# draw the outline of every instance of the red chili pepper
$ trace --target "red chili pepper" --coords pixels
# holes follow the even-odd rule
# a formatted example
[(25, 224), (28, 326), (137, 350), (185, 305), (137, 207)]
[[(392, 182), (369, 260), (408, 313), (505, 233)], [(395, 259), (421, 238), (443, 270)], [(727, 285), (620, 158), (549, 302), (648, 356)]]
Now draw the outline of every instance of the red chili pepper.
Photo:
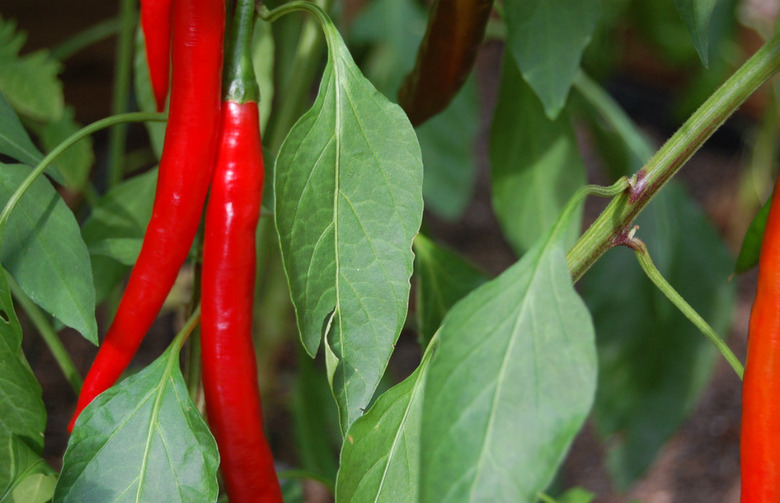
[(198, 228), (216, 156), (221, 104), (221, 83), (225, 10), (224, 0), (175, 0), (173, 6), (172, 72), (173, 76), (169, 115), (152, 216), (145, 235), (142, 248), (113, 322), (85, 380), (69, 430), (82, 410), (96, 396), (115, 383), (132, 358), (167, 296), (187, 255)]
[(146, 50), (147, 64), (149, 69), (151, 84), (158, 112), (164, 110), (169, 86), (171, 35), (171, 20), (172, 0), (141, 0), (141, 25), (143, 30)]
[(239, 0), (236, 10), (231, 46), (227, 53), (225, 100), (222, 111), (222, 126), (219, 150), (206, 213), (202, 275), (201, 351), (204, 390), (208, 422), (218, 444), (224, 481), (229, 500), (236, 503), (283, 503), (271, 451), (263, 430), (262, 412), (252, 334), (252, 319), (255, 276), (255, 237), (260, 208), (264, 173), (257, 101), (260, 94), (252, 67), (251, 46), (254, 0)]
[(780, 408), (777, 403), (780, 398), (780, 183), (775, 190), (762, 242), (759, 264), (759, 272), (756, 295), (750, 316), (747, 359), (743, 384), (741, 438), (741, 503), (780, 503)]

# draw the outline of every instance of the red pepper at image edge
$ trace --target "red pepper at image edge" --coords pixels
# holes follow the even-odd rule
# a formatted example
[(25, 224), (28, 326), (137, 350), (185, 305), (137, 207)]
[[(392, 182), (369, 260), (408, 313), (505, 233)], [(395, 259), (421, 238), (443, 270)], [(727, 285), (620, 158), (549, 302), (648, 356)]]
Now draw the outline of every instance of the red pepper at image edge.
[(747, 356), (743, 384), (741, 438), (740, 442), (741, 474), (741, 503), (780, 503), (780, 408), (777, 404), (780, 400), (780, 190), (776, 185), (762, 242), (759, 264), (759, 271), (756, 294), (750, 317)]
[(172, 6), (172, 0), (141, 0), (140, 11), (141, 25), (144, 36), (147, 61), (152, 89), (155, 99), (157, 111), (164, 111), (168, 93), (170, 66)]
[(141, 250), (112, 324), (85, 379), (73, 417), (68, 427), (71, 432), (79, 413), (99, 394), (113, 385), (128, 365), (156, 317), (188, 254), (200, 221), (216, 156), (221, 104), (221, 89), (225, 19), (225, 0), (174, 0), (172, 14), (172, 84), (168, 120), (152, 215), (145, 234)]

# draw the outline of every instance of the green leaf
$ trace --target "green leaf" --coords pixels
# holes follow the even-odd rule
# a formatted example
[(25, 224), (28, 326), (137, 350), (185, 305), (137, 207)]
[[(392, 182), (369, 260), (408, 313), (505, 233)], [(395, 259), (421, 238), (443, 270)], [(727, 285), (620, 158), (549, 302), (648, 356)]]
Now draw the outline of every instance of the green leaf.
[[(43, 159), (43, 155), (32, 142), (27, 132), (22, 125), (16, 114), (0, 92), (0, 154), (7, 155), (20, 162), (33, 167), (40, 163)], [(64, 184), (65, 180), (55, 164), (50, 164), (44, 171), (58, 183)]]
[(551, 481), (591, 407), (596, 383), (596, 357), (592, 323), (585, 305), (574, 290), (567, 267), (562, 242), (550, 239), (549, 235), (528, 251), (519, 262), (457, 303), (447, 315), (439, 332), (439, 347), (431, 364), (425, 388), (422, 425), (421, 501), (454, 503), (483, 501), (532, 502)]
[(79, 416), (64, 456), (63, 467), (53, 501), (57, 503), (164, 501), (186, 503), (215, 502), (218, 494), (217, 473), (219, 461), (216, 444), (196, 406), (191, 400), (179, 366), (178, 345), (173, 344), (164, 354), (148, 367), (98, 396)]
[[(505, 56), (497, 105), (491, 129), (489, 150), (491, 166), (493, 208), (507, 239), (518, 254), (525, 252), (555, 221), (562, 207), (585, 181), (584, 167), (568, 116), (562, 116), (552, 122), (548, 119), (530, 88), (524, 83), (512, 61)], [(580, 218), (574, 218), (570, 228), (572, 238), (580, 229)]]
[(397, 94), (405, 74), (413, 69), (416, 55), (427, 25), (427, 14), (417, 1), (411, 0), (376, 0), (369, 3), (362, 11), (350, 28), (350, 42), (358, 46), (371, 45), (371, 51), (362, 67), (366, 75), (378, 89), (390, 99), (396, 102)]
[[(680, 426), (694, 405), (709, 377), (716, 354), (714, 347), (653, 285), (643, 274), (631, 250), (617, 249), (606, 254), (586, 275), (583, 282), (583, 294), (592, 312), (598, 336), (599, 360), (599, 390), (594, 411), (595, 424), (602, 437), (608, 440), (607, 463), (618, 487), (625, 488), (651, 464), (661, 446)], [(718, 333), (724, 333), (730, 325), (733, 288), (728, 282), (732, 261), (716, 231), (679, 185), (670, 183), (638, 218), (638, 237), (645, 241), (658, 268), (669, 282)]]
[(57, 76), (60, 70), (60, 63), (49, 56), (47, 51), (36, 51), (19, 57), (19, 52), (25, 43), (26, 35), (22, 32), (16, 33), (16, 23), (12, 21), (4, 21), (0, 16), (0, 90), (11, 105), (22, 114), (34, 119), (45, 122), (59, 119), (63, 112), (64, 104), (62, 85)]
[(697, 51), (702, 62), (706, 68), (709, 64), (709, 43), (710, 21), (717, 0), (674, 0), (674, 5), (685, 23), (692, 38)]
[[(87, 137), (80, 140), (71, 146), (57, 157), (57, 167), (64, 177), (64, 182), (67, 187), (77, 190), (83, 189), (88, 180), (91, 168), (95, 160), (92, 145), (91, 139)], [(74, 119), (74, 108), (68, 105), (59, 119), (47, 123), (42, 127), (38, 131), (44, 148), (49, 151), (53, 149), (70, 136), (82, 128)]]
[(140, 238), (109, 238), (97, 242), (89, 246), (88, 250), (91, 255), (98, 255), (112, 258), (121, 264), (127, 266), (132, 266), (135, 262), (140, 252), (143, 240)]
[(20, 480), (19, 478), (34, 461), (43, 448), (44, 432), (46, 424), (46, 412), (42, 398), (42, 391), (21, 350), (22, 330), (16, 315), (4, 270), (0, 268), (0, 367), (1, 371), (0, 376), (0, 496), (7, 495)]
[(317, 473), (331, 480), (335, 480), (338, 468), (337, 455), (342, 438), (339, 425), (338, 414), (332, 393), (327, 382), (325, 372), (299, 348), (298, 369), (295, 380), (294, 392), (290, 411), (293, 422), (297, 457), (303, 469)]
[(600, 0), (505, 0), (504, 5), (504, 15), (507, 25), (507, 42), (509, 51), (525, 79), (544, 105), (545, 112), (550, 119), (556, 118), (563, 108), (573, 80), (578, 70), (583, 50), (589, 42), (599, 17)]
[(595, 499), (595, 494), (582, 488), (577, 487), (569, 490), (562, 494), (558, 499), (558, 503), (590, 503)]
[(8, 436), (0, 445), (3, 449), (0, 458), (3, 462), (0, 469), (0, 503), (34, 503), (38, 501), (45, 502), (51, 498), (52, 480), (56, 481), (53, 471), (40, 456), (40, 446), (33, 448), (25, 441), (16, 436)]
[(280, 480), (281, 489), (283, 501), (285, 503), (306, 503), (305, 493), (301, 481), (293, 479), (293, 480), (287, 479), (289, 480)]
[[(470, 78), (447, 109), (416, 129), (423, 157), (424, 171), (423, 193), (427, 209), (447, 220), (455, 220), (461, 216), (472, 196), (476, 173), (476, 160), (474, 150), (480, 122), (476, 82)], [(361, 66), (372, 83), (392, 101), (397, 101), (398, 90), (405, 74), (413, 69), (418, 48), (425, 31), (427, 18), (425, 10), (421, 9), (419, 4), (411, 0), (377, 0), (369, 4), (351, 26), (351, 41), (357, 45), (371, 45), (371, 49)]]
[(20, 162), (33, 166), (37, 165), (43, 158), (42, 154), (32, 142), (27, 132), (22, 125), (17, 115), (0, 92), (0, 154), (6, 155)]
[(747, 229), (735, 264), (734, 271), (737, 275), (747, 272), (758, 264), (763, 236), (771, 205), (772, 198), (770, 197), (759, 210)]
[(420, 226), (422, 211), (422, 160), (415, 133), (400, 107), (389, 102), (361, 75), (333, 24), (325, 26), (330, 54), (315, 104), (290, 131), (278, 154), (275, 171), (275, 215), (283, 257), (303, 343), (308, 353), (314, 355), (324, 336), (329, 377), (339, 407), (341, 427), (344, 433), (368, 404), (383, 373), (406, 316), (413, 258), (411, 243)]
[[(45, 178), (39, 177), (21, 199), (10, 217), (1, 239), (0, 262), (8, 270), (25, 293), (39, 306), (65, 324), (77, 330), (88, 340), (97, 345), (97, 327), (95, 317), (95, 294), (87, 249), (81, 238), (80, 230), (72, 212)], [(22, 165), (0, 165), (0, 205), (5, 205), (15, 191), (30, 172), (30, 168)]]
[(425, 170), (423, 192), (427, 208), (443, 218), (452, 221), (460, 217), (471, 199), (476, 178), (476, 162), (474, 146), (480, 123), (476, 84), (474, 79), (469, 79), (448, 107), (444, 111), (427, 121), (416, 130), (422, 151)]
[[(94, 252), (113, 246), (102, 242), (110, 240), (142, 240), (151, 215), (158, 171), (154, 169), (123, 182), (112, 189), (102, 197), (82, 227), (82, 236), (91, 252), (91, 260), (94, 276), (97, 302), (103, 300), (119, 283), (128, 270), (127, 255), (121, 257), (104, 255)], [(118, 258), (124, 259), (117, 262)]]
[(58, 478), (56, 475), (49, 475), (41, 473), (34, 473), (23, 479), (14, 489), (11, 495), (11, 499), (9, 503), (45, 503), (51, 501)]
[(436, 244), (422, 234), (418, 234), (414, 242), (416, 281), (416, 306), (420, 339), (425, 347), (439, 327), (446, 314), (455, 303), (474, 289), (487, 281), (486, 275), (452, 252)]
[[(139, 25), (136, 36), (135, 45), (135, 56), (133, 62), (134, 66), (133, 70), (135, 95), (140, 111), (145, 112), (157, 112), (156, 104), (150, 81), (149, 71), (146, 59), (145, 43), (141, 27)], [(152, 148), (158, 160), (161, 158), (163, 148), (166, 126), (166, 122), (148, 121), (144, 123), (149, 137)]]
[(383, 502), (390, 503), (417, 501), (419, 485), (420, 453), (420, 433), (425, 380), (432, 354), (435, 350), (432, 343), (417, 369), (406, 379), (381, 395), (370, 409), (352, 425), (345, 439), (341, 454), (341, 463), (336, 486), (336, 502), (343, 503)]

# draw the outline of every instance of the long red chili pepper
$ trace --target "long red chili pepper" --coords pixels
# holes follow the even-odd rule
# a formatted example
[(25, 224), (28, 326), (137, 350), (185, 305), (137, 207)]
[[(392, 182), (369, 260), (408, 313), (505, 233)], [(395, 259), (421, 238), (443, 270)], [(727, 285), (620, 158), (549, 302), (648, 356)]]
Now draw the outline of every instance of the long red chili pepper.
[(230, 47), (227, 53), (225, 88), (226, 95), (222, 111), (222, 127), (217, 161), (206, 212), (202, 275), (201, 353), (204, 390), (208, 420), (219, 449), (223, 477), (229, 500), (234, 503), (283, 503), (274, 467), (272, 454), (263, 430), (262, 409), (257, 380), (257, 370), (252, 338), (252, 318), (255, 276), (255, 236), (259, 215), (264, 173), (257, 100), (260, 96), (251, 61), (251, 46), (254, 0), (239, 0), (236, 10)]
[(759, 262), (759, 272), (756, 295), (750, 316), (747, 358), (743, 384), (741, 438), (741, 503), (780, 503), (780, 187), (780, 182), (775, 190), (763, 238)]
[(172, 87), (169, 115), (152, 216), (145, 235), (142, 248), (113, 322), (85, 380), (69, 430), (82, 410), (97, 395), (115, 383), (128, 364), (157, 315), (188, 253), (199, 224), (215, 160), (219, 130), (225, 10), (224, 0), (173, 0)]
[(164, 110), (168, 93), (171, 51), (171, 28), (172, 0), (141, 0), (141, 24), (144, 35), (146, 51), (147, 63), (149, 69), (151, 84), (158, 112)]

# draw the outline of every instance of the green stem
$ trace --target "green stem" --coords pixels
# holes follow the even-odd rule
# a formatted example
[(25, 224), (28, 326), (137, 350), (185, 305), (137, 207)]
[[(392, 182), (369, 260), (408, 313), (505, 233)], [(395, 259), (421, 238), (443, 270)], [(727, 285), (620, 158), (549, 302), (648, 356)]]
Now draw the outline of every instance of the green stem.
[[(314, 79), (317, 68), (316, 61), (320, 55), (322, 47), (322, 38), (317, 21), (310, 19), (306, 19), (302, 28), (296, 52), (289, 73), (291, 77), (284, 87), (285, 95), (275, 111), (273, 125), (268, 136), (268, 146), (271, 152), (277, 153), (286, 135), (300, 116), (307, 102), (306, 97)], [(299, 10), (306, 10), (316, 15), (322, 24), (329, 23), (326, 12), (329, 10), (332, 0), (319, 0), (315, 3), (299, 1), (288, 2), (270, 11), (265, 6), (260, 6), (259, 14), (262, 19), (268, 22), (272, 22), (285, 14)]]
[(156, 121), (163, 122), (167, 119), (164, 114), (139, 112), (108, 117), (97, 121), (81, 129), (66, 139), (50, 152), (44, 158), (20, 185), (8, 201), (0, 214), (0, 234), (2, 233), (10, 215), (19, 201), (35, 180), (60, 154), (81, 139), (92, 134), (97, 131), (119, 124), (134, 122)]
[[(198, 304), (192, 312), (182, 328), (177, 334), (171, 344), (175, 353), (178, 353), (181, 349), (184, 343), (193, 331), (200, 320), (201, 310), (200, 304)], [(179, 362), (178, 356), (175, 361)]]
[(83, 381), (76, 367), (67, 351), (50, 323), (48, 318), (40, 309), (20, 288), (9, 274), (6, 274), (11, 292), (13, 296), (25, 311), (30, 320), (36, 328), (54, 357), (58, 365), (77, 396), (80, 392)]
[(60, 61), (65, 61), (82, 50), (94, 44), (110, 37), (120, 32), (122, 27), (122, 20), (119, 18), (112, 18), (100, 22), (78, 33), (59, 44), (51, 50), (50, 55), (54, 58)]
[(621, 244), (632, 222), (662, 187), (702, 145), (723, 122), (761, 85), (780, 68), (780, 35), (775, 35), (739, 69), (711, 96), (655, 154), (633, 178), (631, 190), (615, 198), (579, 239), (567, 255), (567, 262), (575, 282), (580, 279), (596, 260), (612, 247)]
[(712, 328), (677, 292), (665, 279), (655, 266), (645, 245), (641, 240), (633, 237), (633, 230), (628, 235), (627, 246), (631, 247), (635, 252), (640, 265), (648, 277), (655, 285), (712, 343), (720, 352), (741, 380), (744, 372), (744, 367), (727, 345)]
[(237, 0), (234, 17), (225, 55), (226, 60), (225, 71), (223, 78), (223, 100), (241, 104), (259, 101), (259, 87), (255, 76), (252, 58), (252, 44), (255, 0)]
[(566, 232), (570, 221), (570, 216), (579, 206), (587, 196), (593, 196), (607, 198), (617, 196), (629, 188), (629, 181), (625, 176), (616, 181), (613, 185), (607, 187), (595, 185), (587, 185), (579, 188), (562, 209), (553, 227), (551, 239), (557, 239), (557, 237)]
[(282, 470), (276, 473), (279, 479), (308, 479), (317, 481), (326, 487), (333, 493), (335, 492), (335, 485), (333, 481), (326, 477), (318, 473), (305, 470)]
[[(112, 115), (119, 115), (127, 112), (129, 107), (131, 70), (132, 64), (133, 38), (136, 22), (136, 13), (135, 0), (121, 0), (120, 12), (121, 26), (117, 46), (115, 73), (112, 101)], [(126, 145), (127, 127), (123, 125), (112, 130), (109, 141), (108, 180), (108, 189), (120, 183), (123, 176), (123, 161)]]

